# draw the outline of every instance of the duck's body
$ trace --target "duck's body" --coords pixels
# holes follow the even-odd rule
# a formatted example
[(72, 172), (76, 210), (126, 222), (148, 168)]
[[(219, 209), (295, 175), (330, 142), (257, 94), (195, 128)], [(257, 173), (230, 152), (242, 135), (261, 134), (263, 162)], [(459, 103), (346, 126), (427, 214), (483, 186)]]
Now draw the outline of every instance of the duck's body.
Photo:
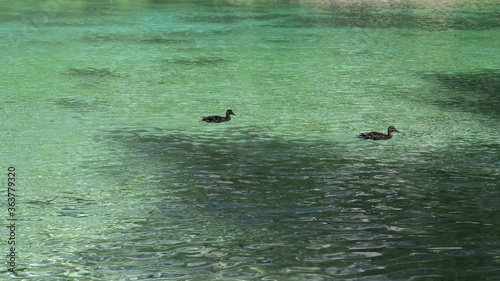
[(391, 126), (388, 129), (388, 133), (386, 134), (378, 132), (376, 132), (362, 133), (358, 135), (359, 138), (377, 140), (383, 140), (392, 138), (392, 132), (399, 132), (395, 127)]
[(230, 120), (231, 120), (230, 114), (231, 115), (235, 115), (230, 108), (226, 111), (226, 115), (225, 117), (219, 116), (211, 116), (203, 117), (201, 121), (204, 121), (210, 123), (217, 123), (226, 122)]

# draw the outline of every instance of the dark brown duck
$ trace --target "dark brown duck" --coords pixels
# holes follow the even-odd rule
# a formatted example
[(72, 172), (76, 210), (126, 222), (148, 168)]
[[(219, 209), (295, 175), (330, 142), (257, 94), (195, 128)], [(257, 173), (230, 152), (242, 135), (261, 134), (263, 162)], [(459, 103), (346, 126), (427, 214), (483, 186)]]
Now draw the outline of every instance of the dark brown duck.
[(204, 121), (210, 123), (217, 123), (226, 122), (230, 120), (231, 120), (230, 114), (231, 115), (235, 115), (231, 109), (227, 109), (225, 117), (217, 116), (209, 116), (203, 117), (201, 121)]
[(383, 140), (392, 138), (392, 132), (399, 132), (395, 127), (391, 126), (389, 127), (388, 128), (388, 133), (386, 134), (378, 132), (376, 132), (362, 133), (358, 135), (359, 138), (377, 140)]

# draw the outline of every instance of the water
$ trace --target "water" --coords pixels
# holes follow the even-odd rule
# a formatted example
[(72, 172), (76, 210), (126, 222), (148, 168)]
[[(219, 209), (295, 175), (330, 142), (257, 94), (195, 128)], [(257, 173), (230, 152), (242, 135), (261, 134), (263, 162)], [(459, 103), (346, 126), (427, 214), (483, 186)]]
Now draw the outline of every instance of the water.
[[(339, 1), (302, 1), (298, 3), (250, 1), (61, 1), (2, 3), (0, 15), (1, 53), (2, 170), (14, 165), (17, 171), (17, 278), (24, 280), (500, 280), (499, 158), (499, 6), (492, 1), (405, 2), (369, 2), (350, 4)], [(362, 131), (385, 131), (392, 124), (401, 131), (388, 141), (365, 141), (354, 137)], [(236, 114), (230, 122), (215, 125), (198, 122), (203, 115), (223, 114), (230, 107)], [(3, 278), (11, 276), (2, 268)], [(8, 254), (6, 242), (1, 250)]]

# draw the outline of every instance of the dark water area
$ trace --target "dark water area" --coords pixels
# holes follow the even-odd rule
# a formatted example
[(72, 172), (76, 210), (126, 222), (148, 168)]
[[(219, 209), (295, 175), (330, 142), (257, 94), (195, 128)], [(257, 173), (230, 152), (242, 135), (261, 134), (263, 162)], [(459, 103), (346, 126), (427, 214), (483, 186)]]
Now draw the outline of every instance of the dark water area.
[(441, 102), (436, 102), (447, 108), (452, 109), (472, 112), (475, 114), (485, 114), (490, 115), (495, 118), (500, 118), (500, 93), (500, 73), (492, 70), (487, 70), (479, 72), (447, 74), (443, 73), (425, 74), (423, 77), (437, 84), (437, 87), (443, 88), (451, 94), (452, 98)]
[[(158, 201), (148, 220), (132, 230), (135, 236), (147, 237), (147, 242), (161, 241), (149, 254), (170, 253), (162, 258), (182, 261), (186, 269), (177, 271), (178, 275), (167, 273), (151, 274), (151, 278), (188, 278), (194, 274), (201, 277), (242, 278), (261, 278), (265, 276), (279, 276), (278, 280), (317, 278), (324, 280), (331, 278), (359, 279), (384, 278), (391, 280), (408, 280), (413, 278), (446, 279), (453, 275), (462, 278), (482, 279), (498, 275), (497, 258), (496, 223), (500, 218), (495, 202), (498, 197), (497, 176), (479, 167), (467, 166), (464, 162), (473, 162), (477, 155), (485, 156), (484, 151), (495, 151), (498, 147), (450, 148), (446, 151), (409, 152), (404, 156), (394, 156), (398, 150), (388, 147), (382, 149), (392, 157), (375, 157), (381, 150), (371, 145), (351, 149), (330, 143), (288, 141), (253, 131), (235, 131), (228, 128), (215, 134), (185, 135), (179, 132), (167, 132), (160, 130), (115, 130), (109, 133), (110, 138), (124, 146), (123, 164), (129, 167), (153, 166), (148, 187), (171, 195)], [(170, 226), (160, 223), (164, 218), (172, 222)], [(489, 161), (494, 161), (495, 153), (491, 153)], [(486, 240), (479, 248), (477, 240)], [(127, 251), (137, 252), (134, 246)], [(183, 229), (181, 236), (175, 229)], [(172, 177), (176, 183), (171, 189)], [(119, 169), (110, 173), (120, 174)], [(184, 230), (188, 230), (188, 242)], [(128, 159), (133, 154), (137, 159)]]

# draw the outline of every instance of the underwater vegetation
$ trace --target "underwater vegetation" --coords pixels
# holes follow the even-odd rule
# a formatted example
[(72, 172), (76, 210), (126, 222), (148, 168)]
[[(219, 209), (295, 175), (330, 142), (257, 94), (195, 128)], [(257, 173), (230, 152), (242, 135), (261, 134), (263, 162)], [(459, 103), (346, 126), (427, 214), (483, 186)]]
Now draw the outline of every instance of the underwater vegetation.
[(80, 113), (87, 112), (94, 112), (97, 110), (102, 110), (109, 105), (105, 101), (95, 99), (91, 100), (87, 100), (77, 97), (63, 97), (52, 101), (56, 106), (60, 108), (70, 109)]
[(65, 74), (77, 77), (97, 78), (112, 77), (119, 77), (121, 76), (117, 73), (108, 68), (98, 68), (92, 67), (82, 68), (72, 67), (68, 69), (68, 70)]
[(167, 59), (163, 60), (164, 63), (169, 64), (173, 64), (189, 66), (208, 66), (219, 65), (227, 63), (231, 61), (231, 60), (225, 58), (219, 57), (200, 57), (196, 58), (187, 58), (171, 59)]

